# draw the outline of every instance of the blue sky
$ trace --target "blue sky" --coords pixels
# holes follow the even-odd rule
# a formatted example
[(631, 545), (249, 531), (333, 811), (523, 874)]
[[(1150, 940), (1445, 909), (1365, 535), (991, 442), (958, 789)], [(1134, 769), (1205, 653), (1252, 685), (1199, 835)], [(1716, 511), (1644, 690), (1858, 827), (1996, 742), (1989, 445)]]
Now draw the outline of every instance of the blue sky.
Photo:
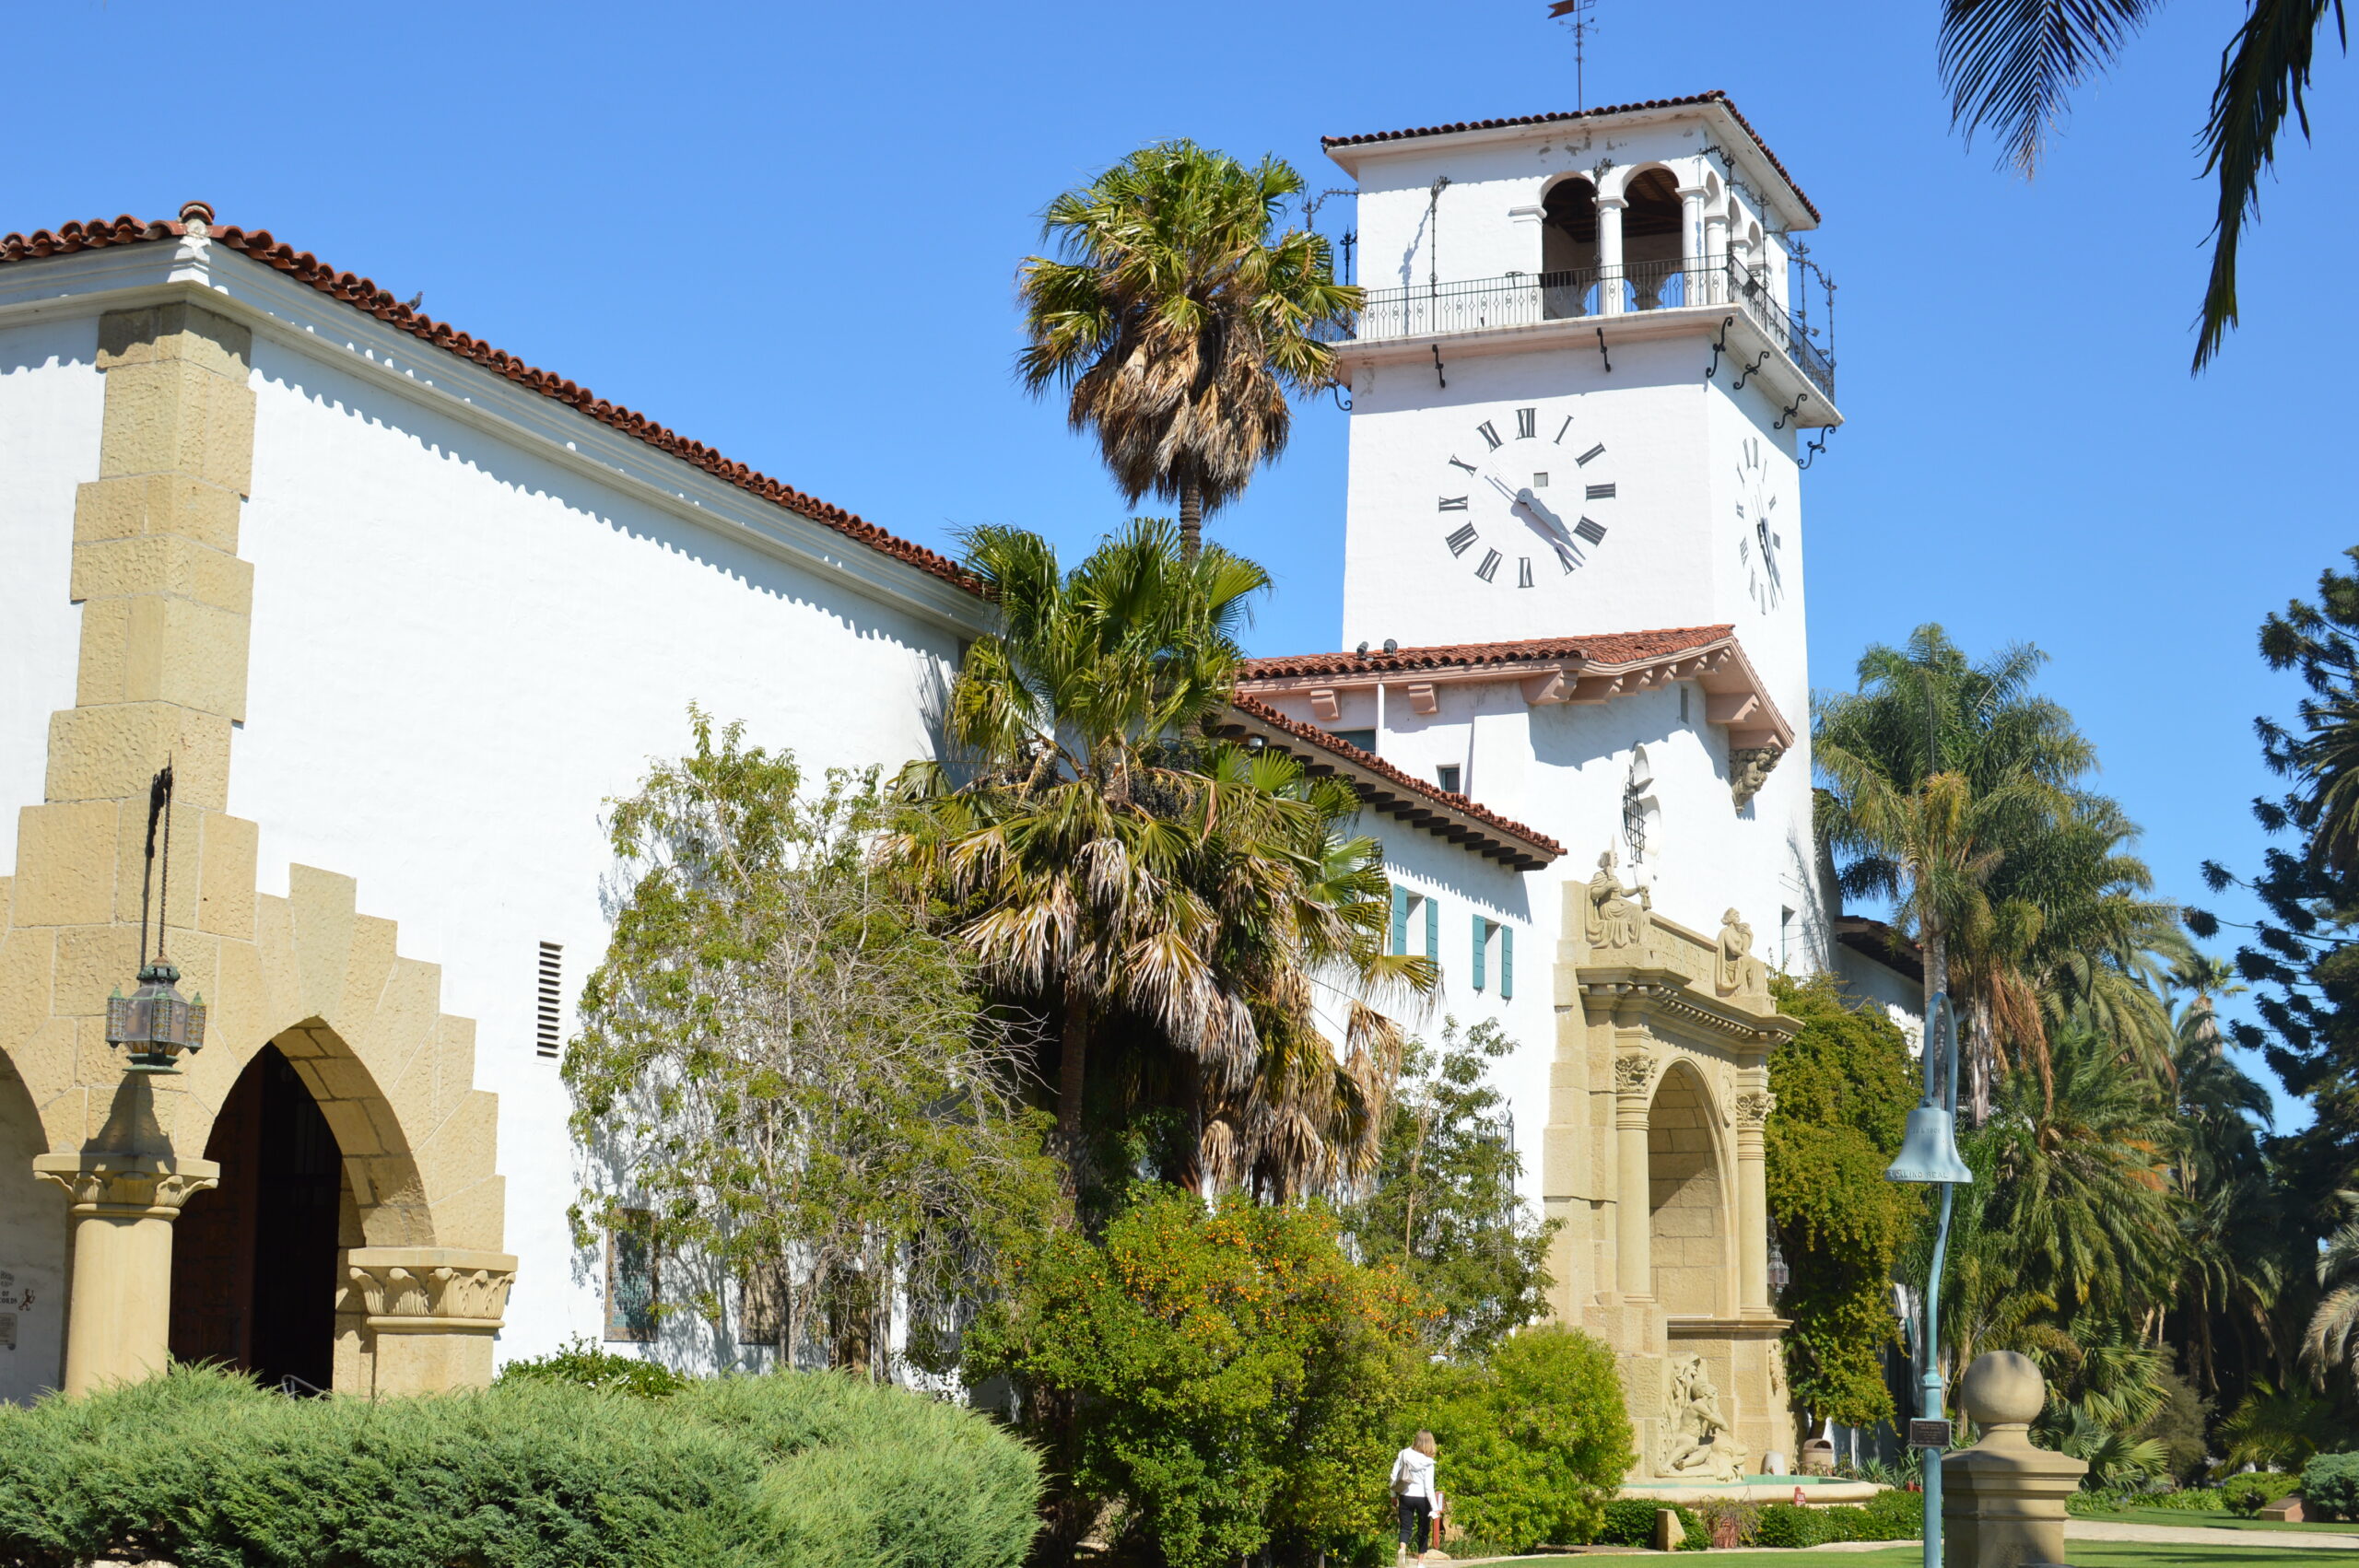
[[(1191, 6), (413, 6), (368, 13), (260, 3), (203, 8), (143, 0), (57, 0), (12, 14), (10, 155), (0, 169), (0, 231), (125, 212), (166, 217), (189, 195), (424, 303), (429, 312), (906, 535), (934, 544), (974, 521), (1035, 526), (1077, 550), (1123, 514), (1087, 448), (1013, 384), (1013, 275), (1050, 197), (1144, 141), (1182, 135), (1247, 156), (1275, 150), (1324, 187), (1347, 181), (1319, 152), (1319, 135), (1574, 107), (1571, 41), (1537, 0), (1298, 6), (1203, 0)], [(2359, 145), (2359, 80), (2330, 54), (2314, 104), (2315, 145), (2291, 146), (2245, 257), (2245, 325), (2212, 373), (2187, 374), (2212, 200), (2191, 152), (2220, 51), (2243, 9), (2228, 0), (2181, 0), (2080, 103), (2038, 181), (2026, 184), (1950, 135), (1934, 72), (1933, 3), (1857, 0), (1795, 7), (1603, 0), (1587, 79), (1592, 103), (1726, 88), (1827, 216), (1813, 251), (1840, 284), (1836, 341), (1848, 424), (1804, 481), (1813, 677), (1845, 685), (1860, 647), (1937, 619), (1970, 649), (2029, 639), (2054, 656), (2046, 684), (2092, 734), (2166, 893), (2201, 901), (2199, 859), (2252, 866), (2262, 843), (2246, 803), (2265, 788), (2249, 722), (2294, 700), (2255, 656), (2254, 626), (2353, 542), (2354, 441), (2343, 428), (2359, 356), (2346, 302), (2359, 220), (2338, 189)], [(1252, 637), (1260, 653), (1333, 646), (1339, 614), (1344, 415), (1325, 404), (1303, 410), (1287, 457), (1215, 524), (1215, 536), (1269, 564), (1281, 585)]]

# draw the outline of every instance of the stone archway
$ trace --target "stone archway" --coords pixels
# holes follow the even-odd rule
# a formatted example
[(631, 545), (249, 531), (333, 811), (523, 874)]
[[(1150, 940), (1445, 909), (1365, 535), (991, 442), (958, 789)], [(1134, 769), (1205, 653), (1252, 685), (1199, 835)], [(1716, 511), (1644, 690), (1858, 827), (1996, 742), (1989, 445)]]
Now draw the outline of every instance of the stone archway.
[(58, 1189), (34, 1176), (31, 1162), (48, 1147), (38, 1111), (12, 1063), (0, 1053), (0, 1402), (25, 1403), (59, 1386), (62, 1375), (66, 1285), (65, 1205)]
[(1736, 1279), (1730, 1241), (1719, 1117), (1708, 1086), (1691, 1065), (1673, 1061), (1659, 1081), (1648, 1117), (1649, 1246), (1653, 1299), (1664, 1313), (1681, 1316), (1717, 1316), (1731, 1309)]

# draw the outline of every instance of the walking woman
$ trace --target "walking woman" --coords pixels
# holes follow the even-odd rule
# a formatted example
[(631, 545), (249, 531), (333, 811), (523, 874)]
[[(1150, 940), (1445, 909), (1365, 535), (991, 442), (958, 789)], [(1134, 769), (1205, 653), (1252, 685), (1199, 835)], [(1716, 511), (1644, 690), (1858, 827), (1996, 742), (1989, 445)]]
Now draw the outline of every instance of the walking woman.
[(1392, 1469), (1391, 1489), (1397, 1501), (1401, 1553), (1421, 1556), (1428, 1550), (1431, 1527), (1438, 1494), (1436, 1483), (1436, 1441), (1430, 1431), (1419, 1430), (1411, 1445), (1399, 1452)]

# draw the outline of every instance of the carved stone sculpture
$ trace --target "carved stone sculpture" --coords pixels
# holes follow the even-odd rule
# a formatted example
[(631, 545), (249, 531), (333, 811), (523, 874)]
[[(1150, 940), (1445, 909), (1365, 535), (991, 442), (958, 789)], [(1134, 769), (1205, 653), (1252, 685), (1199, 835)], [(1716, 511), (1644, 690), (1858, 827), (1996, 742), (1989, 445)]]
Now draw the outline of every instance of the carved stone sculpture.
[(1644, 886), (1625, 890), (1614, 872), (1615, 856), (1611, 848), (1599, 858), (1597, 874), (1588, 883), (1584, 930), (1590, 946), (1618, 949), (1643, 945), (1650, 910), (1650, 894)]
[(1659, 1473), (1667, 1478), (1688, 1478), (1724, 1482), (1738, 1480), (1744, 1473), (1750, 1452), (1732, 1438), (1730, 1422), (1719, 1404), (1719, 1391), (1710, 1379), (1701, 1355), (1689, 1355), (1671, 1367), (1665, 1407)]
[(1738, 910), (1731, 908), (1724, 912), (1722, 928), (1719, 935), (1716, 988), (1719, 995), (1758, 994), (1766, 984), (1766, 968), (1760, 960), (1750, 954), (1754, 938), (1753, 929), (1740, 918)]
[(1775, 1109), (1777, 1102), (1775, 1094), (1766, 1089), (1743, 1091), (1734, 1097), (1734, 1111), (1740, 1125), (1758, 1127), (1764, 1124)]
[(1652, 1059), (1643, 1052), (1633, 1052), (1617, 1057), (1614, 1063), (1614, 1082), (1617, 1094), (1628, 1095), (1643, 1093), (1651, 1080), (1653, 1066)]
[(1731, 788), (1734, 803), (1740, 809), (1753, 799), (1783, 755), (1781, 747), (1731, 747), (1730, 754)]

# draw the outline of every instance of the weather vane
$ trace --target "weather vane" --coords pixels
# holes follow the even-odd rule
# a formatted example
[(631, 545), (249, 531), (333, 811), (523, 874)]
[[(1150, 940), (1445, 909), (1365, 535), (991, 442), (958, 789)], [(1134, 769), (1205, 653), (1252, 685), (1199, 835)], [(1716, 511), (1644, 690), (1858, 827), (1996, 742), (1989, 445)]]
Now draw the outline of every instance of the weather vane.
[(1576, 111), (1586, 107), (1584, 73), (1586, 40), (1597, 24), (1592, 16), (1597, 0), (1551, 0), (1549, 18), (1563, 21), (1571, 29), (1576, 47)]

